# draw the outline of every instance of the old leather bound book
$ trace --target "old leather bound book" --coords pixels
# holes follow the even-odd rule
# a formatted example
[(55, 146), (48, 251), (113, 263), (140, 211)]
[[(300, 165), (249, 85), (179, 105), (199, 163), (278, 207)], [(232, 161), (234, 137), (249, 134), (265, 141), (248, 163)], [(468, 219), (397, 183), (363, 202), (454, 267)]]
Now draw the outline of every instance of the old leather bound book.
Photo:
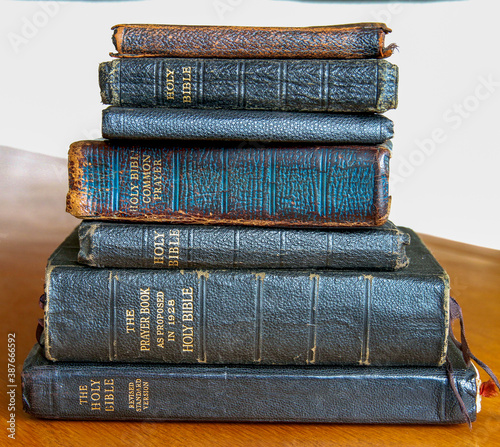
[[(36, 417), (55, 419), (173, 421), (223, 421), (349, 423), (432, 424), (450, 424), (466, 422), (447, 376), (445, 367), (365, 367), (235, 366), (75, 363), (53, 363), (46, 360), (37, 344), (24, 363), (22, 377), (24, 410)], [(467, 367), (452, 343), (450, 354), (456, 385), (470, 419), (474, 421), (480, 408), (476, 370), (472, 365)]]
[(216, 59), (164, 58), (126, 58), (100, 63), (99, 76), (102, 102), (116, 106), (137, 107), (165, 107), (188, 108), (265, 110), (331, 112), (384, 112), (397, 106), (398, 68), (385, 60), (376, 59), (360, 60), (336, 60)]
[(384, 46), (385, 35), (391, 31), (384, 23), (359, 23), (345, 25), (306, 27), (249, 27), (131, 24), (114, 26), (113, 41), (117, 52), (114, 56), (123, 57), (146, 56), (223, 58), (286, 58), (307, 59), (311, 58), (326, 59), (386, 58), (392, 54), (395, 45)]
[(78, 236), (76, 230), (49, 259), (46, 272), (44, 345), (46, 357), (54, 361), (151, 362), (176, 363), (299, 365), (416, 365), (439, 366), (445, 361), (449, 323), (449, 277), (414, 232), (403, 229), (412, 236), (407, 252), (410, 262), (408, 267), (396, 271), (315, 269), (243, 269), (169, 270), (126, 268), (117, 269), (88, 267), (77, 262)]
[(214, 110), (161, 108), (129, 108), (112, 106), (102, 111), (102, 133), (104, 138), (117, 139), (161, 139), (247, 141), (293, 143), (358, 144), (379, 144), (393, 137), (393, 122), (382, 115), (370, 114), (332, 114), (309, 112), (294, 112), (218, 109)]
[(208, 144), (174, 141), (150, 142), (134, 145), (130, 141), (89, 141), (75, 142), (69, 150), (69, 191), (67, 197), (67, 211), (79, 218), (115, 219), (143, 221), (167, 221), (172, 223), (331, 227), (340, 226), (375, 226), (383, 224), (387, 219), (389, 211), (388, 177), (389, 173), (390, 144), (374, 146), (305, 146), (291, 145), (247, 147), (243, 144), (217, 143)]
[(79, 262), (96, 267), (176, 269), (193, 268), (287, 268), (291, 269), (308, 268), (370, 268), (384, 270), (395, 270), (406, 267), (409, 261), (404, 250), (410, 239), (408, 234), (400, 230), (391, 222), (378, 227), (351, 229), (297, 229), (231, 226), (126, 223), (84, 220), (79, 226), (80, 251), (78, 257)]

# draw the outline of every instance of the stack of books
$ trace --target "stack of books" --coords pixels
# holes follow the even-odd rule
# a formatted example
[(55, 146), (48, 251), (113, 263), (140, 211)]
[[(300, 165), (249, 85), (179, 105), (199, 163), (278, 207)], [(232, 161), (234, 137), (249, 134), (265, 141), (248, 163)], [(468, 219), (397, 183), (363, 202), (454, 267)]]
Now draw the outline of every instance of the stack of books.
[(100, 85), (103, 102), (110, 105), (103, 113), (103, 140), (76, 142), (70, 147), (67, 211), (84, 220), (49, 259), (46, 275), (44, 333), (26, 361), (23, 374), (25, 408), (31, 414), (45, 418), (383, 423), (461, 423), (466, 412), (472, 421), (477, 411), (477, 374), (449, 340), (449, 277), (414, 232), (387, 222), (390, 201), (388, 183), (392, 122), (380, 114), (397, 106), (397, 67), (385, 60), (394, 47), (384, 47), (385, 24), (360, 24), (309, 28), (252, 28), (146, 25), (119, 25), (113, 31), (118, 58), (100, 65)]

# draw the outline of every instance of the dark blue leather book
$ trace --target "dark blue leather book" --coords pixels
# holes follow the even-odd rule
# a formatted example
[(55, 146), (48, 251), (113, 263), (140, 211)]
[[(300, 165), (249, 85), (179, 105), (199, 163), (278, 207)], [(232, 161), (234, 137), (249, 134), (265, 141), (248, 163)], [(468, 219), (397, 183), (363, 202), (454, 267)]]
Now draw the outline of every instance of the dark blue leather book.
[[(234, 366), (80, 363), (52, 363), (45, 359), (40, 348), (36, 346), (25, 361), (22, 374), (24, 410), (36, 417), (55, 419), (172, 421), (225, 421), (350, 423), (433, 424), (450, 424), (466, 422), (447, 376), (445, 367), (344, 367), (256, 366), (250, 367)], [(455, 383), (470, 418), (473, 422), (479, 410), (477, 376), (473, 366), (466, 367), (459, 354), (450, 347)]]
[(80, 250), (78, 256), (79, 262), (96, 267), (175, 269), (194, 268), (286, 268), (290, 269), (311, 268), (356, 268), (394, 270), (408, 266), (408, 261), (405, 250), (410, 238), (408, 234), (401, 231), (390, 221), (379, 227), (352, 229), (335, 229), (325, 230), (227, 226), (156, 224), (95, 221), (82, 221), (79, 226)]
[(309, 112), (295, 112), (217, 109), (210, 110), (200, 109), (180, 109), (159, 107), (151, 108), (131, 108), (111, 106), (103, 111), (102, 122), (102, 133), (104, 138), (115, 139), (172, 139), (241, 141), (342, 144), (379, 144), (393, 137), (393, 122), (386, 117), (376, 114), (337, 114)]
[(76, 230), (50, 258), (47, 266), (44, 345), (47, 358), (59, 361), (111, 361), (223, 364), (369, 365), (442, 365), (446, 354), (449, 319), (449, 283), (448, 276), (416, 234), (404, 229), (412, 237), (407, 252), (411, 262), (408, 267), (397, 271), (310, 269), (236, 269), (178, 270), (93, 268), (77, 263), (78, 237)]
[(275, 144), (271, 147), (248, 144), (169, 141), (134, 143), (130, 141), (100, 141), (92, 140), (73, 143), (68, 154), (69, 188), (67, 199), (67, 211), (79, 218), (112, 219), (190, 224), (239, 225), (289, 227), (328, 227), (379, 226), (387, 221), (390, 204), (388, 184), (391, 143), (374, 146), (336, 146)]
[(100, 63), (99, 78), (102, 102), (116, 106), (135, 107), (156, 107), (264, 110), (328, 112), (384, 112), (397, 106), (397, 92), (398, 70), (396, 66), (383, 59), (346, 60), (220, 59), (157, 58), (126, 58)]

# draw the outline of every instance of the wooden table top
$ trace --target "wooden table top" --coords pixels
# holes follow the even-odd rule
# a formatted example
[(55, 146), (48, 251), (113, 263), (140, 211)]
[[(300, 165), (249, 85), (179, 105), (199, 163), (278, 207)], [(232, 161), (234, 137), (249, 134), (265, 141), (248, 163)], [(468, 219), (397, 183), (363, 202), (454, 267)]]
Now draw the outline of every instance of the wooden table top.
[[(2, 337), (0, 410), (2, 415), (2, 427), (0, 431), (0, 445), (8, 445), (7, 421), (9, 417), (7, 387), (7, 338), (9, 333), (16, 333), (16, 405), (15, 409), (16, 437), (17, 445), (110, 446), (195, 446), (199, 445), (238, 446), (248, 445), (315, 446), (329, 445), (344, 446), (488, 446), (500, 445), (500, 397), (482, 400), (482, 408), (471, 432), (466, 424), (455, 426), (415, 426), (299, 424), (201, 423), (95, 422), (36, 420), (22, 411), (20, 376), (24, 359), (35, 342), (36, 320), (42, 317), (42, 311), (38, 306), (38, 299), (43, 290), (45, 264), (49, 255), (79, 221), (64, 213), (67, 182), (65, 160), (58, 159), (0, 147), (0, 284), (3, 303), (1, 310)], [(450, 275), (452, 294), (462, 306), (469, 343), (474, 353), (500, 375), (500, 251), (477, 247), (428, 236), (422, 237)]]

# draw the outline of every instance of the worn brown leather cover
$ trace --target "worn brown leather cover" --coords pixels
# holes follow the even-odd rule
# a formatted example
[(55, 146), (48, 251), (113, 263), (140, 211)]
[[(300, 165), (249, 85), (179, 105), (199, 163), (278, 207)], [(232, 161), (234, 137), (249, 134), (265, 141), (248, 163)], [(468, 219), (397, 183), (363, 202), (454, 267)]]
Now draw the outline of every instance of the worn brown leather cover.
[(113, 40), (117, 53), (111, 56), (124, 57), (147, 56), (241, 58), (290, 58), (307, 59), (311, 58), (338, 59), (381, 58), (390, 56), (395, 48), (394, 44), (384, 47), (385, 34), (391, 31), (384, 23), (360, 23), (345, 25), (306, 27), (251, 27), (130, 24), (113, 26)]
[(78, 218), (111, 219), (202, 224), (329, 227), (340, 226), (381, 226), (388, 218), (390, 202), (388, 184), (391, 144), (366, 146), (288, 145), (281, 143), (277, 146), (224, 142), (187, 142), (175, 140), (133, 142), (125, 140), (91, 140), (72, 143), (69, 153), (69, 191), (67, 197), (67, 211)]

